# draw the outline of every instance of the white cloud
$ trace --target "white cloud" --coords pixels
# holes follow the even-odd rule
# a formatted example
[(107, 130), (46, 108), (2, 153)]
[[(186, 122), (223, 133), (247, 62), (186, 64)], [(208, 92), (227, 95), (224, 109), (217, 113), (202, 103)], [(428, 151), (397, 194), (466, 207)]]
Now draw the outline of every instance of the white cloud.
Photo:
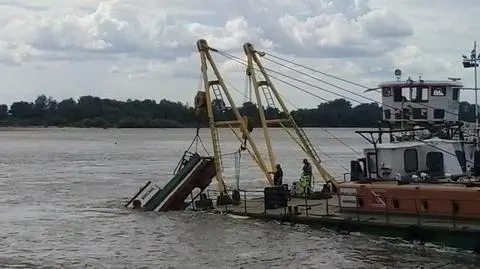
[[(58, 98), (88, 94), (118, 98), (169, 98), (184, 101), (190, 100), (198, 86), (200, 68), (195, 43), (200, 38), (206, 39), (211, 46), (243, 58), (242, 44), (252, 42), (257, 48), (357, 82), (373, 84), (392, 77), (391, 71), (400, 67), (406, 75), (429, 77), (439, 79), (449, 76), (465, 77), (470, 82), (470, 72), (460, 69), (460, 55), (469, 51), (476, 29), (473, 20), (480, 6), (467, 9), (459, 8), (454, 0), (439, 0), (433, 5), (411, 0), (394, 1), (378, 0), (244, 0), (179, 0), (175, 1), (157, 0), (92, 0), (88, 1), (58, 0), (0, 0), (0, 70), (8, 70), (7, 83), (13, 90), (1, 96), (6, 103), (22, 98), (33, 99), (37, 94), (46, 93)], [(215, 59), (225, 78), (242, 90), (244, 82), (244, 66), (214, 54)], [(290, 89), (284, 94), (293, 98), (300, 105), (314, 105), (320, 101), (292, 94)], [(40, 72), (42, 77), (20, 82), (13, 79), (25, 76), (39, 76)], [(267, 66), (292, 75), (291, 71), (268, 64)], [(325, 94), (325, 98), (335, 98), (330, 94)]]
[(364, 15), (362, 19), (362, 25), (365, 31), (372, 37), (400, 37), (411, 36), (413, 33), (413, 29), (411, 25), (400, 17), (394, 13), (386, 10), (374, 10)]
[[(178, 2), (179, 6), (175, 10), (170, 4), (163, 8), (156, 7), (153, 1), (113, 0), (99, 3), (96, 9), (89, 13), (79, 9), (57, 10), (53, 9), (39, 14), (13, 19), (7, 24), (2, 35), (7, 40), (22, 40), (27, 45), (45, 54), (61, 51), (90, 53), (89, 57), (96, 57), (98, 53), (110, 53), (149, 58), (166, 58), (171, 59), (178, 55), (191, 52), (196, 39), (205, 38), (217, 48), (225, 50), (237, 50), (243, 42), (248, 40), (264, 48), (277, 48), (283, 52), (295, 52), (299, 55), (302, 49), (311, 54), (319, 48), (324, 48), (327, 52), (346, 51), (360, 55), (367, 53), (382, 53), (390, 43), (392, 37), (400, 38), (412, 34), (407, 22), (395, 24), (402, 21), (397, 17), (382, 11), (369, 11), (365, 1), (321, 1), (317, 3), (310, 1), (301, 1), (299, 6), (309, 9), (299, 10), (296, 4), (290, 1), (277, 2), (269, 1), (251, 2), (248, 6), (251, 10), (215, 20), (215, 16), (191, 16), (208, 22), (204, 23), (191, 20), (183, 14), (192, 14), (194, 10), (209, 7), (208, 3), (198, 7), (191, 1)], [(229, 0), (218, 5), (220, 9), (239, 6), (238, 1)], [(288, 12), (290, 8), (294, 8), (292, 14)], [(310, 15), (298, 16), (302, 13)], [(383, 37), (391, 38), (384, 41)]]
[(12, 42), (7, 42), (0, 40), (0, 63), (15, 65), (18, 65), (22, 63), (32, 57), (32, 51), (30, 47), (23, 44), (16, 44)]
[(424, 72), (427, 71), (438, 73), (445, 73), (451, 70), (459, 70), (459, 68), (455, 67), (452, 63), (442, 58), (435, 57), (416, 46), (411, 46), (402, 47), (396, 50), (392, 53), (392, 58), (394, 65), (402, 69), (407, 70), (411, 73), (419, 75), (423, 75)]

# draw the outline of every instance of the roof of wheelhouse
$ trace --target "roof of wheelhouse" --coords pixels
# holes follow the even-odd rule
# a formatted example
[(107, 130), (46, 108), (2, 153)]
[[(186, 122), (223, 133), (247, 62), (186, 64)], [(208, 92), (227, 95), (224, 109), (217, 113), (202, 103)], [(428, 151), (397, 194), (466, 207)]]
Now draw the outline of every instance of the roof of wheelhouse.
[[(441, 144), (457, 144), (463, 142), (460, 140), (449, 140), (436, 138), (432, 138), (432, 139), (421, 140), (424, 142), (414, 141), (401, 142), (391, 143), (387, 143), (377, 144), (377, 149), (394, 149), (398, 148), (398, 149), (415, 147), (422, 146), (433, 146), (431, 145), (437, 146)], [(373, 147), (369, 147), (365, 149), (373, 149)]]
[(448, 86), (462, 88), (463, 84), (462, 83), (458, 81), (442, 80), (430, 80), (416, 81), (401, 80), (397, 81), (389, 81), (380, 83), (378, 87), (408, 87), (413, 86), (411, 87), (422, 86), (445, 86), (450, 87)]

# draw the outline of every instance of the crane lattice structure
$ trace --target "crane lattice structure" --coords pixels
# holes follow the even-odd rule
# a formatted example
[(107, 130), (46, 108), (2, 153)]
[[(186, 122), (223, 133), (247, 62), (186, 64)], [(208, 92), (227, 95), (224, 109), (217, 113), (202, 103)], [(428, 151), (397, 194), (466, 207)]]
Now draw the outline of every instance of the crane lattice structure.
[[(268, 154), (268, 159), (263, 157), (251, 135), (253, 127), (249, 118), (241, 115), (228, 89), (225, 81), (221, 75), (210, 52), (221, 52), (209, 46), (205, 39), (201, 39), (196, 42), (200, 55), (203, 83), (203, 90), (197, 93), (195, 104), (198, 113), (205, 113), (208, 120), (214, 154), (215, 166), (217, 173), (216, 177), (219, 191), (224, 194), (228, 192), (223, 177), (222, 156), (218, 127), (229, 127), (237, 138), (242, 144), (242, 149), (247, 150), (265, 176), (269, 184), (273, 185), (271, 174), (276, 168), (276, 160), (269, 131), (269, 127), (273, 125), (281, 126), (308, 156), (325, 182), (329, 182), (337, 186), (335, 179), (322, 167), (320, 158), (313, 145), (302, 128), (297, 125), (287, 108), (281, 96), (275, 87), (260, 60), (265, 53), (256, 51), (252, 44), (246, 42), (243, 47), (247, 60), (246, 73), (254, 91), (258, 112)], [(225, 106), (229, 105), (233, 114), (233, 120), (220, 120), (215, 118), (213, 104), (218, 105), (217, 109), (225, 112)], [(275, 107), (275, 103), (279, 104), (282, 112), (278, 119), (266, 119), (264, 101), (268, 107)], [(210, 78), (208, 71), (208, 66), (212, 69), (214, 77)], [(256, 75), (256, 70), (262, 75), (263, 79)], [(260, 90), (262, 90), (264, 100), (262, 100)], [(240, 127), (240, 134), (235, 128)], [(226, 102), (222, 97), (226, 96)], [(293, 129), (293, 133), (288, 129)]]

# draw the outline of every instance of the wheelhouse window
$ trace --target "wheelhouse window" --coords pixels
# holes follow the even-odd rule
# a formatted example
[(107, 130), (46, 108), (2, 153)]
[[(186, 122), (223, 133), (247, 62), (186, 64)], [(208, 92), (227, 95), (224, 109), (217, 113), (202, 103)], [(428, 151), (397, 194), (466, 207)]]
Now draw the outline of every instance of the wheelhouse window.
[(391, 88), (387, 87), (383, 87), (382, 90), (383, 97), (390, 97), (392, 95)]
[(391, 117), (391, 110), (389, 109), (385, 109), (384, 112), (385, 119), (390, 119)]
[(411, 101), (412, 99), (412, 89), (408, 87), (404, 87), (403, 89), (402, 87), (402, 101)]
[(434, 119), (444, 119), (445, 115), (445, 111), (442, 109), (434, 109)]
[(453, 94), (452, 99), (456, 101), (460, 100), (459, 99), (459, 90), (461, 89), (457, 88), (453, 88)]
[(406, 149), (404, 152), (404, 168), (406, 173), (416, 172), (418, 169), (418, 154), (416, 149)]
[(428, 111), (427, 108), (413, 108), (413, 119), (427, 119), (428, 113), (427, 115)]
[(395, 119), (410, 119), (411, 113), (410, 109), (406, 108), (402, 109), (404, 110), (400, 109), (395, 109)]
[(425, 103), (429, 101), (428, 100), (429, 92), (428, 93), (429, 88), (424, 86), (418, 86), (420, 87), (412, 88), (412, 102), (421, 102)]
[(446, 87), (432, 87), (431, 90), (431, 96), (437, 96), (435, 97), (445, 96), (446, 94)]

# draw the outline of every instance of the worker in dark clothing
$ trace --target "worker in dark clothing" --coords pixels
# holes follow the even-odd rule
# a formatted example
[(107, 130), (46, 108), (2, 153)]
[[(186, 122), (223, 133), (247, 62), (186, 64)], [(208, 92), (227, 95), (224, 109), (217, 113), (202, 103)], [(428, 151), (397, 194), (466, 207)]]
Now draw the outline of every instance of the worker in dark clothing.
[(303, 159), (303, 163), (304, 165), (302, 169), (302, 177), (303, 181), (304, 189), (305, 194), (310, 194), (312, 186), (311, 187), (312, 175), (312, 169), (311, 165), (308, 161), (307, 159)]
[(274, 179), (273, 177), (274, 185), (276, 186), (280, 186), (282, 185), (283, 175), (283, 171), (279, 163), (278, 165), (277, 163), (276, 167), (276, 171), (270, 173), (274, 174)]

